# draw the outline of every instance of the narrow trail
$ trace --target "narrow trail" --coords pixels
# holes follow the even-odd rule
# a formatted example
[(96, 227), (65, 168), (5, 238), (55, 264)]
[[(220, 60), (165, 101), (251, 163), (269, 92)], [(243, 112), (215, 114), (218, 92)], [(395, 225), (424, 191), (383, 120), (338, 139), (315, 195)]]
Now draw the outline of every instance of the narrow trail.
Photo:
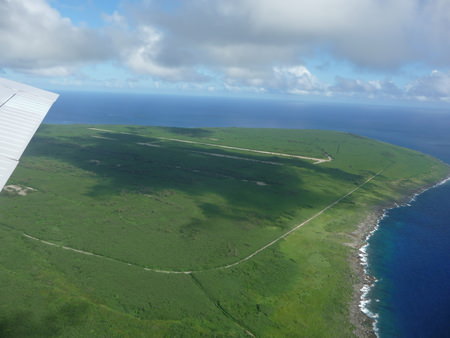
[(215, 306), (221, 311), (224, 316), (228, 318), (232, 321), (238, 326), (245, 331), (245, 332), (248, 336), (255, 337), (255, 333), (254, 335), (249, 328), (241, 321), (236, 318), (223, 307), (220, 303), (220, 301), (216, 300), (210, 295), (202, 284), (194, 274), (190, 274), (190, 276), (194, 283), (214, 305)]
[(364, 186), (382, 173), (385, 170), (383, 169), (338, 199), (327, 206), (311, 217), (287, 231), (270, 242), (247, 256), (233, 263), (221, 266), (199, 270), (166, 270), (146, 267), (141, 265), (102, 255), (54, 243), (33, 236), (26, 233), (22, 233), (23, 236), (27, 238), (44, 244), (80, 254), (97, 257), (103, 259), (132, 266), (143, 269), (151, 272), (169, 274), (189, 274), (229, 269), (247, 261), (251, 259), (258, 254), (264, 251), (278, 242), (321, 215)]

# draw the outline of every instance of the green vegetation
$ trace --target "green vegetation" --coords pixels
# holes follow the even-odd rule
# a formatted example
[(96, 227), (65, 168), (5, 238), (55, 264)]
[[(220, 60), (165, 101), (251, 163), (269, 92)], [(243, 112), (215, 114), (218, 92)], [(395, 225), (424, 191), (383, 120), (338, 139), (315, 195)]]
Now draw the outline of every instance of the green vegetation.
[[(24, 197), (11, 190), (0, 193), (0, 284), (2, 288), (0, 307), (0, 337), (63, 337), (234, 336), (351, 336), (353, 329), (349, 320), (349, 305), (354, 277), (347, 261), (355, 253), (353, 232), (360, 221), (376, 208), (401, 200), (408, 194), (447, 175), (450, 168), (436, 160), (420, 153), (354, 135), (328, 131), (219, 128), (203, 129), (157, 128), (130, 126), (56, 126), (44, 125), (30, 145), (9, 184), (33, 188)], [(227, 267), (250, 255), (347, 194), (360, 185), (359, 189), (294, 232), (241, 263)], [(213, 146), (221, 145), (326, 159), (329, 154), (334, 160), (318, 164), (313, 161)], [(172, 274), (154, 270), (196, 272)]]

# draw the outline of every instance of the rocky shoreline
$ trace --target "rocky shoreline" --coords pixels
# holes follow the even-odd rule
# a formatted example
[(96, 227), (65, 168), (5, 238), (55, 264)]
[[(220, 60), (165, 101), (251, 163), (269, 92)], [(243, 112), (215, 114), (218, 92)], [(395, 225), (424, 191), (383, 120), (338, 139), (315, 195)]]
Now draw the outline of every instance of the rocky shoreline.
[(350, 307), (350, 321), (355, 328), (354, 333), (357, 337), (376, 337), (374, 330), (375, 319), (368, 316), (361, 308), (361, 302), (367, 291), (365, 287), (374, 283), (374, 278), (367, 274), (361, 260), (360, 253), (360, 249), (364, 247), (369, 236), (376, 230), (379, 219), (383, 217), (384, 212), (381, 209), (370, 213), (362, 222), (360, 222), (357, 228), (352, 234), (355, 238), (355, 242), (353, 243), (354, 251), (349, 259), (349, 262), (351, 267), (353, 280), (353, 292)]
[(389, 205), (379, 206), (367, 215), (364, 220), (359, 223), (356, 230), (351, 234), (354, 239), (352, 246), (355, 250), (349, 258), (349, 263), (352, 271), (353, 287), (353, 292), (349, 310), (350, 316), (350, 321), (355, 328), (353, 333), (358, 337), (377, 337), (376, 328), (376, 324), (378, 315), (370, 312), (366, 306), (370, 301), (366, 296), (376, 281), (377, 279), (367, 273), (367, 255), (366, 253), (367, 243), (373, 233), (378, 230), (379, 223), (385, 217), (388, 210), (400, 207), (406, 205), (415, 200), (416, 197), (428, 190), (443, 184), (450, 180), (450, 176), (446, 177), (437, 183), (427, 185), (406, 196), (402, 201), (390, 203)]

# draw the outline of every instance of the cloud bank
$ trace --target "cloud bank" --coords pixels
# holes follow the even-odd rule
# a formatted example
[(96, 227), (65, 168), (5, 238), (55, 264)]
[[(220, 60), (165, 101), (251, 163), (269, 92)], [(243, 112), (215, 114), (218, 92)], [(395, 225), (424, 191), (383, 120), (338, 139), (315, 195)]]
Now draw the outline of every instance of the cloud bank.
[(0, 44), (1, 48), (0, 59), (0, 67), (14, 69), (23, 72), (46, 76), (68, 76), (74, 67), (85, 62), (96, 62), (107, 59), (112, 51), (108, 47), (107, 39), (95, 31), (84, 27), (75, 27), (68, 18), (64, 18), (44, 0), (0, 0)]
[[(104, 13), (104, 26), (95, 29), (75, 24), (63, 17), (46, 0), (0, 0), (0, 67), (46, 76), (66, 76), (78, 67), (88, 64), (111, 62), (137, 76), (150, 78), (156, 81), (220, 87), (230, 90), (247, 90), (305, 95), (338, 95), (445, 100), (450, 96), (449, 69), (450, 63), (450, 2), (446, 0), (397, 0), (393, 1), (365, 0), (177, 0), (165, 1), (161, 0), (123, 1), (120, 12)], [(336, 73), (334, 81), (326, 83), (313, 74), (314, 70), (305, 68), (306, 61), (325, 56), (339, 62), (347, 63), (357, 72), (376, 74), (379, 79), (363, 80)], [(407, 85), (399, 86), (389, 79), (379, 80), (402, 71), (403, 66), (416, 63), (440, 70), (411, 81)]]
[(192, 0), (188, 1), (175, 1), (177, 5), (170, 11), (165, 10), (160, 1), (147, 1), (133, 7), (132, 13), (139, 26), (149, 26), (164, 32), (164, 42), (155, 58), (157, 62), (168, 65), (204, 64), (222, 67), (248, 67), (253, 68), (266, 67), (274, 64), (292, 64), (319, 51), (325, 51), (357, 66), (371, 69), (392, 70), (408, 62), (423, 62), (436, 66), (450, 66), (450, 2), (443, 0), (433, 0), (429, 1), (413, 0), (382, 1), (376, 0), (229, 0)]

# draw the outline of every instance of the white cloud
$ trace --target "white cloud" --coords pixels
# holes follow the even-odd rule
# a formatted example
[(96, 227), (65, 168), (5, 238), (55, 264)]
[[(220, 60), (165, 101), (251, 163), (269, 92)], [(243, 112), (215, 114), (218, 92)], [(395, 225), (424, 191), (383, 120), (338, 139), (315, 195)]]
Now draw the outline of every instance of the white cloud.
[[(93, 29), (76, 25), (50, 6), (51, 0), (0, 0), (0, 69), (9, 69), (38, 76), (65, 77), (76, 74), (80, 66), (108, 61), (126, 73), (170, 88), (186, 86), (190, 88), (210, 90), (221, 88), (226, 90), (321, 95), (342, 95), (447, 100), (450, 96), (450, 73), (436, 72), (411, 82), (406, 88), (399, 88), (393, 81), (376, 79), (368, 81), (337, 76), (334, 83), (323, 83), (305, 64), (319, 54), (349, 65), (356, 75), (361, 69), (370, 70), (381, 77), (412, 62), (447, 70), (450, 65), (450, 0), (282, 0), (200, 0), (178, 1), (177, 5), (168, 9), (164, 0), (130, 1), (109, 15), (103, 14), (104, 27)], [(111, 78), (110, 86), (119, 85)]]
[(104, 21), (117, 26), (121, 26), (124, 28), (128, 27), (127, 26), (127, 22), (126, 18), (122, 15), (116, 10), (111, 14), (102, 13), (102, 17)]
[(17, 68), (16, 70), (23, 73), (39, 76), (48, 77), (63, 77), (72, 75), (74, 71), (71, 67), (67, 66), (51, 66), (51, 67), (29, 68)]
[(179, 2), (177, 7), (168, 11), (160, 2), (153, 0), (130, 5), (131, 20), (135, 25), (130, 32), (141, 36), (129, 49), (123, 60), (135, 72), (173, 81), (192, 81), (205, 80), (196, 72), (200, 67), (218, 75), (229, 88), (244, 87), (299, 94), (336, 94), (383, 96), (393, 97), (405, 95), (392, 81), (381, 80), (367, 81), (338, 77), (334, 84), (323, 84), (302, 65), (305, 59), (312, 58), (319, 53), (327, 53), (331, 58), (347, 62), (356, 69), (364, 68), (375, 71), (382, 76), (411, 62), (420, 62), (425, 65), (450, 65), (450, 2), (443, 0), (398, 0), (394, 1), (360, 0), (194, 0)]
[(292, 66), (279, 66), (273, 67), (270, 74), (254, 72), (249, 71), (244, 68), (233, 68), (227, 69), (227, 73), (228, 77), (225, 82), (228, 89), (232, 88), (235, 90), (240, 87), (244, 90), (248, 91), (252, 88), (253, 92), (261, 90), (280, 93), (286, 93), (296, 95), (315, 95), (338, 96), (352, 96), (376, 98), (405, 98), (405, 93), (404, 89), (400, 88), (394, 83), (388, 80), (372, 80), (366, 81), (358, 79), (339, 77), (336, 78), (333, 84), (321, 81), (307, 68), (303, 65), (296, 65)]
[(273, 70), (275, 81), (275, 87), (284, 91), (288, 93), (297, 94), (317, 94), (322, 93), (325, 89), (325, 84), (323, 84), (305, 67), (301, 65), (295, 65), (297, 66), (283, 67), (274, 67)]
[(386, 81), (377, 80), (365, 81), (358, 79), (354, 79), (341, 77), (337, 76), (335, 82), (335, 84), (329, 87), (329, 91), (335, 94), (346, 95), (364, 95), (373, 97), (378, 96), (399, 97), (403, 96), (403, 91), (396, 85), (391, 81), (384, 80)]
[(141, 25), (137, 27), (129, 27), (121, 18), (118, 23), (114, 18), (114, 25), (109, 28), (108, 33), (114, 44), (117, 59), (126, 67), (137, 74), (150, 76), (164, 81), (175, 82), (179, 81), (198, 82), (204, 81), (206, 77), (198, 72), (193, 65), (178, 64), (171, 61), (171, 56), (165, 57), (164, 53), (170, 53), (169, 49), (165, 48), (165, 43), (164, 34), (151, 25)]
[(0, 0), (0, 44), (1, 48), (0, 59), (0, 67), (36, 74), (50, 76), (64, 76), (70, 73), (72, 66), (86, 62), (96, 62), (108, 58), (110, 51), (107, 41), (96, 32), (86, 28), (74, 26), (70, 20), (63, 17), (44, 0)]
[(450, 101), (450, 72), (445, 73), (435, 70), (428, 75), (419, 78), (415, 80), (407, 86), (406, 91), (409, 96), (423, 101), (432, 99), (437, 100)]
[[(420, 61), (431, 64), (444, 62), (450, 66), (450, 40), (448, 32), (450, 28), (450, 3), (446, 0), (398, 0), (394, 1), (362, 0), (220, 0), (213, 1), (192, 0), (180, 3), (179, 9), (169, 13), (158, 6), (158, 1), (147, 1), (138, 5), (136, 10), (136, 20), (141, 24), (151, 24), (167, 33), (164, 48), (177, 56), (181, 51), (195, 50), (199, 53), (192, 53), (186, 63), (218, 64), (229, 67), (265, 67), (268, 71), (274, 64), (296, 64), (300, 58), (310, 55), (318, 49), (326, 50), (334, 55), (355, 65), (375, 69), (391, 69), (412, 61)], [(177, 59), (179, 63), (184, 63), (182, 59)]]
[(129, 46), (129, 48), (124, 51), (125, 61), (128, 66), (133, 70), (140, 73), (148, 74), (163, 78), (178, 78), (178, 69), (171, 67), (165, 67), (158, 64), (155, 60), (160, 49), (160, 43), (163, 36), (150, 26), (141, 26), (137, 32), (138, 44), (134, 46)]
[(224, 82), (227, 90), (233, 89), (235, 91), (240, 87), (242, 87), (241, 91), (266, 92), (268, 91), (281, 93), (300, 94), (315, 94), (322, 93), (327, 85), (321, 83), (304, 65), (296, 65), (294, 66), (277, 66), (272, 68), (271, 72), (259, 71), (241, 67), (230, 67), (223, 70), (226, 75)]

